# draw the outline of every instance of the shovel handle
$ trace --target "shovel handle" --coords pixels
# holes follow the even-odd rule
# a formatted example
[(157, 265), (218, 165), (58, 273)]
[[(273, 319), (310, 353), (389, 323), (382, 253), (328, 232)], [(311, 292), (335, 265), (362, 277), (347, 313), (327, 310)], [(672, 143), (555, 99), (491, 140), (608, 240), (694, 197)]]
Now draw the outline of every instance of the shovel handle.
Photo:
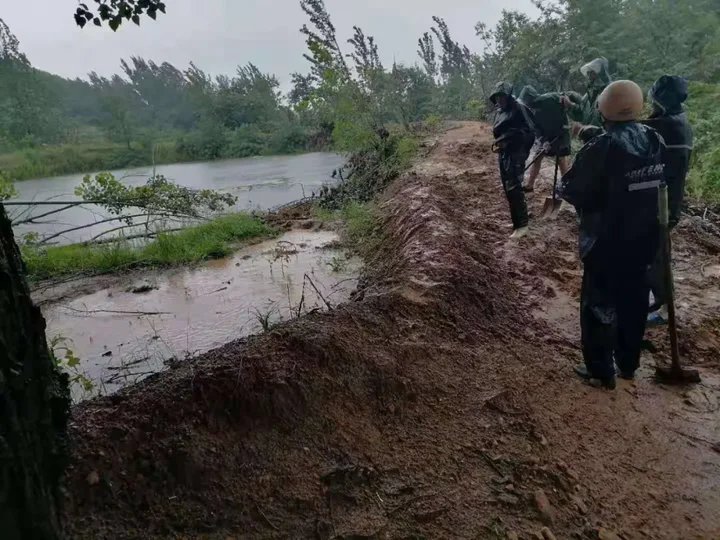
[(659, 188), (658, 194), (662, 257), (663, 260), (665, 288), (667, 296), (668, 318), (668, 325), (671, 350), (672, 369), (677, 372), (681, 371), (676, 319), (676, 314), (674, 296), (674, 281), (672, 271), (672, 251), (671, 240), (669, 232), (669, 215), (668, 192), (667, 185), (663, 183)]
[(556, 193), (557, 189), (558, 174), (559, 166), (559, 158), (560, 157), (556, 156), (555, 161), (555, 166), (554, 177), (552, 194), (553, 206), (554, 206), (557, 199)]

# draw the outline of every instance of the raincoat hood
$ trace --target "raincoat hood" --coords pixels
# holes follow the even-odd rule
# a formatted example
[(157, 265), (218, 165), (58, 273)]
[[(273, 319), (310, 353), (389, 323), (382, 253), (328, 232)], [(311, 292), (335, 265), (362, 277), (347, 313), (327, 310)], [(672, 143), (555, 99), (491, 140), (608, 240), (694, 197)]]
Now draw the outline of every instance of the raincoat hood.
[(677, 113), (682, 111), (682, 105), (688, 97), (688, 83), (687, 79), (677, 76), (663, 75), (654, 83), (649, 92), (648, 96), (650, 101), (661, 109), (664, 113), (669, 114)]
[(528, 107), (532, 108), (539, 95), (538, 91), (533, 87), (533, 86), (529, 85), (524, 87), (519, 96), (519, 100)]
[(511, 83), (505, 82), (500, 82), (495, 85), (493, 92), (490, 96), (491, 103), (495, 104), (496, 98), (500, 95), (505, 95), (512, 99), (512, 91), (513, 87)]
[(603, 87), (607, 85), (612, 81), (609, 72), (609, 64), (607, 59), (603, 57), (599, 57), (584, 65), (580, 69), (580, 71), (585, 78), (589, 79), (590, 72), (594, 72), (597, 77), (591, 86), (599, 87)]

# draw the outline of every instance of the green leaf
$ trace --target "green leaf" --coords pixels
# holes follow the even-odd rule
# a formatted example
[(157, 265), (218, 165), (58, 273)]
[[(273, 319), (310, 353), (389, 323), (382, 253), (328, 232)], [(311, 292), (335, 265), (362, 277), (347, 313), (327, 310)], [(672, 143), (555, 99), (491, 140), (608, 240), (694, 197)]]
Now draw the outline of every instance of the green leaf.
[(68, 351), (66, 357), (67, 365), (69, 368), (73, 368), (77, 367), (80, 363), (80, 359), (73, 354), (72, 351)]

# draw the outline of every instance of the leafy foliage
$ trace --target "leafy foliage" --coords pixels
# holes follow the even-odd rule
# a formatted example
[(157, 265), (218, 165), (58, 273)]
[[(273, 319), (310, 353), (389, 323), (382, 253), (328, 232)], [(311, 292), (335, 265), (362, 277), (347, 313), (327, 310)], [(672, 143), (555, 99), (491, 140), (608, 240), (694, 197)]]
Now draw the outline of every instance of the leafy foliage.
[(17, 195), (17, 192), (12, 182), (9, 181), (4, 175), (0, 173), (0, 202), (11, 198)]
[(50, 339), (48, 346), (51, 358), (57, 367), (68, 375), (70, 387), (73, 388), (78, 387), (81, 391), (83, 398), (91, 396), (96, 386), (94, 382), (82, 371), (80, 358), (74, 353), (72, 340), (61, 335), (57, 335)]
[(97, 26), (102, 26), (103, 22), (107, 22), (108, 26), (115, 32), (123, 22), (132, 20), (135, 24), (139, 25), (144, 15), (156, 20), (158, 12), (165, 13), (165, 4), (160, 0), (94, 0), (95, 6), (90, 7), (85, 3), (81, 3), (76, 10), (74, 17), (76, 24), (82, 28), (91, 22)]
[[(155, 175), (149, 178), (145, 185), (137, 186), (128, 186), (117, 179), (110, 173), (101, 173), (94, 176), (86, 175), (81, 183), (75, 190), (76, 195), (87, 201), (92, 201), (114, 215), (121, 215), (129, 209), (135, 207), (144, 209), (149, 214), (165, 214), (193, 217), (200, 217), (207, 212), (215, 212), (234, 205), (237, 200), (234, 196), (207, 189), (195, 190), (176, 184), (168, 180), (162, 175)], [(133, 222), (129, 217), (128, 225)]]

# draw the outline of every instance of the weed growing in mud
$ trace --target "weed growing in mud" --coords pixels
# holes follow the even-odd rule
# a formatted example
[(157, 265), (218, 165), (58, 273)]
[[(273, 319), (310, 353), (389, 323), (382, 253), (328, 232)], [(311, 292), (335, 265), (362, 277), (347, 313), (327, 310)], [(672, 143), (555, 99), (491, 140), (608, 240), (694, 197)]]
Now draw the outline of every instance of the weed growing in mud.
[(283, 321), (281, 317), (280, 317), (278, 308), (276, 306), (273, 302), (268, 308), (261, 310), (257, 308), (255, 310), (255, 317), (260, 326), (261, 330), (266, 333), (270, 331)]
[(207, 223), (185, 229), (176, 233), (162, 233), (153, 241), (143, 246), (134, 246), (130, 243), (122, 241), (104, 245), (86, 245), (80, 244), (43, 248), (31, 245), (23, 246), (22, 250), (29, 278), (33, 280), (45, 279), (73, 273), (85, 273), (100, 274), (140, 266), (165, 266), (190, 263), (227, 256), (235, 249), (235, 243), (273, 234), (272, 229), (258, 219), (248, 214), (239, 213), (219, 217)]
[(348, 262), (346, 258), (338, 256), (333, 256), (331, 260), (327, 264), (333, 272), (337, 273), (344, 272), (347, 268)]

